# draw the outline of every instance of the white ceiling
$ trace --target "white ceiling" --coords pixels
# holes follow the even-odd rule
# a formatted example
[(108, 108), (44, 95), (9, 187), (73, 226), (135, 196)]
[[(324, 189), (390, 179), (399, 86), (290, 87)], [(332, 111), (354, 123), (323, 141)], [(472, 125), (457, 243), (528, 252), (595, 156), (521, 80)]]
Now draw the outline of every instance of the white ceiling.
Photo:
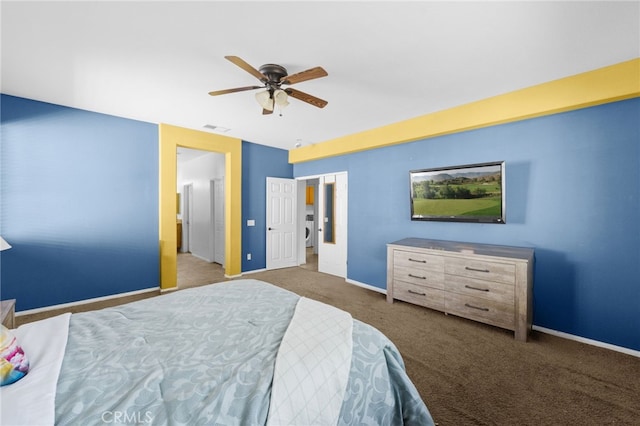
[[(317, 143), (631, 59), (640, 57), (640, 2), (482, 2), (399, 2), (273, 1), (125, 2), (64, 2), (2, 1), (2, 93), (154, 123), (165, 123), (206, 131), (205, 124), (231, 129), (223, 134), (256, 143), (287, 149)], [(281, 115), (263, 116), (253, 94), (258, 90), (210, 97), (208, 91), (261, 84), (251, 75), (223, 58), (227, 55), (239, 56), (257, 69), (264, 63), (278, 63), (292, 74), (321, 65), (329, 76), (297, 84), (293, 87), (329, 102), (323, 110), (294, 99)]]

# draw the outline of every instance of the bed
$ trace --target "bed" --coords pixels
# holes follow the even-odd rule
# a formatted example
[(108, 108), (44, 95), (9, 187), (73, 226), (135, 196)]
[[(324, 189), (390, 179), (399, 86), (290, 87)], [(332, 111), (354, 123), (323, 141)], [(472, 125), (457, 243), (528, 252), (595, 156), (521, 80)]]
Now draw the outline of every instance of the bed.
[(401, 355), (392, 342), (376, 329), (351, 317), (348, 313), (262, 281), (242, 279), (183, 290), (115, 307), (83, 313), (67, 314), (25, 325), (13, 330), (31, 363), (30, 372), (15, 384), (1, 387), (2, 425), (23, 424), (89, 425), (96, 424), (209, 425), (282, 425), (286, 424), (391, 425), (432, 425), (433, 421), (426, 406), (406, 373)]

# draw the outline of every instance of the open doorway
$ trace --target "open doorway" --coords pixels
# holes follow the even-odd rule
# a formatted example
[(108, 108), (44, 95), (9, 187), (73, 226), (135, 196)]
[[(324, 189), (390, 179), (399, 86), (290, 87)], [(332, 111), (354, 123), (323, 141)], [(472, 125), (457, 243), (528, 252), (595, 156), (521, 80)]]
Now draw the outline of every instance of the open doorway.
[(317, 198), (318, 184), (318, 178), (302, 181), (305, 189), (304, 204), (304, 241), (305, 263), (300, 266), (306, 269), (314, 271), (318, 271), (318, 246), (317, 242), (318, 232), (318, 223), (316, 219), (318, 216), (318, 202)]
[(298, 262), (301, 267), (346, 278), (347, 272), (347, 245), (348, 179), (347, 172), (340, 172), (330, 174), (297, 178), (298, 182), (298, 217), (304, 219), (298, 222)]
[(224, 154), (202, 150), (177, 147), (177, 168), (176, 179), (177, 203), (177, 287), (182, 288), (197, 286), (224, 280), (225, 246), (224, 188), (225, 172), (225, 158)]
[(242, 139), (235, 138), (169, 125), (162, 122), (159, 126), (159, 236), (160, 262), (160, 283), (161, 291), (169, 291), (177, 288), (177, 267), (176, 218), (177, 204), (176, 189), (177, 167), (177, 147), (186, 147), (225, 154), (225, 277), (229, 278), (241, 275), (242, 241), (241, 235), (242, 225)]

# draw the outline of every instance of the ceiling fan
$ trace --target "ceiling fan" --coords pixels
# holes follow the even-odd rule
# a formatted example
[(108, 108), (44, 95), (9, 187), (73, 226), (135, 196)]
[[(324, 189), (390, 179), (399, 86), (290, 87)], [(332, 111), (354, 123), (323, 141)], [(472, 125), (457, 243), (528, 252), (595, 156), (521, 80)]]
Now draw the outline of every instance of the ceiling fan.
[(284, 67), (274, 64), (266, 64), (261, 66), (258, 70), (237, 56), (225, 56), (225, 58), (252, 75), (262, 82), (263, 86), (249, 86), (223, 90), (209, 92), (209, 95), (214, 96), (256, 89), (267, 89), (256, 94), (256, 99), (263, 109), (263, 114), (271, 114), (276, 106), (283, 108), (289, 104), (288, 99), (289, 96), (310, 104), (319, 108), (326, 106), (328, 102), (319, 98), (289, 87), (283, 89), (282, 85), (292, 85), (301, 82), (326, 76), (329, 74), (321, 67), (316, 67), (297, 73), (290, 75)]

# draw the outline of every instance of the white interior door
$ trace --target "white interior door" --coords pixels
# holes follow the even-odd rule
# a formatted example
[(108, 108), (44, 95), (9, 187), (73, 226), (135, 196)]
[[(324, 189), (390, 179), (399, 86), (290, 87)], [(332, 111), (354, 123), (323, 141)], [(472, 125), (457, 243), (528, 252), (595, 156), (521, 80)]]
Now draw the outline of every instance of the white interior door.
[(297, 218), (297, 180), (267, 177), (267, 196), (266, 223), (267, 227), (266, 234), (266, 269), (273, 269), (297, 266), (297, 234), (296, 230)]
[(214, 252), (213, 256), (214, 262), (218, 263), (224, 267), (225, 253), (225, 228), (224, 205), (224, 179), (215, 179), (211, 181), (212, 189), (212, 194), (211, 194), (213, 202), (212, 208), (213, 216), (212, 220), (213, 226), (213, 240)]
[(183, 207), (182, 240), (182, 252), (190, 252), (190, 245), (191, 241), (190, 237), (193, 205), (192, 203), (193, 185), (191, 184), (187, 184), (183, 186)]
[(317, 240), (318, 252), (318, 271), (346, 278), (347, 270), (347, 230), (348, 186), (347, 173), (340, 173), (333, 175), (324, 175), (319, 178), (318, 195), (318, 213), (316, 217), (318, 221), (318, 236)]

